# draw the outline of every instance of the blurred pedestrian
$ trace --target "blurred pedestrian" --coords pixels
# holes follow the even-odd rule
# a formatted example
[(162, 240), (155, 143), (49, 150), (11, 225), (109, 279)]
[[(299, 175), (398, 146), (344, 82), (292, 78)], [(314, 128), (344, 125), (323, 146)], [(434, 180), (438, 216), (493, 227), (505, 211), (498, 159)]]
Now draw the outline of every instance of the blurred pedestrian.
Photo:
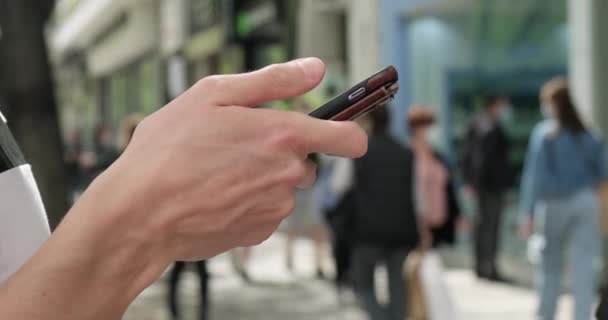
[(352, 240), (351, 235), (352, 226), (349, 224), (354, 213), (355, 208), (353, 188), (354, 172), (354, 164), (352, 160), (330, 156), (321, 156), (321, 166), (317, 191), (319, 192), (319, 197), (326, 222), (331, 232), (331, 236), (332, 254), (336, 271), (334, 281), (337, 291), (339, 300), (344, 302), (352, 287), (351, 279)]
[(96, 126), (94, 137), (94, 149), (96, 157), (96, 162), (95, 169), (100, 173), (106, 169), (117, 159), (118, 155), (118, 151), (113, 141), (112, 127), (106, 123), (101, 123)]
[(76, 129), (68, 134), (64, 149), (64, 161), (65, 165), (69, 191), (69, 203), (72, 204), (77, 200), (81, 192), (86, 187), (81, 159), (84, 151), (82, 133), (82, 129)]
[(114, 144), (113, 139), (112, 127), (108, 123), (100, 122), (95, 128), (93, 138), (93, 152), (85, 152), (82, 157), (81, 162), (86, 173), (88, 183), (92, 182), (97, 176), (108, 168), (119, 156), (119, 151)]
[[(171, 316), (175, 320), (184, 319), (180, 311), (178, 295), (179, 282), (182, 274), (186, 267), (187, 263), (182, 261), (176, 261), (169, 275), (169, 284), (168, 299)], [(207, 268), (207, 264), (205, 260), (194, 262), (192, 264), (196, 269), (199, 279), (200, 298), (199, 313), (199, 319), (204, 320), (209, 319), (209, 276)]]
[(576, 304), (572, 320), (590, 320), (594, 299), (596, 271), (594, 265), (600, 255), (599, 206), (597, 188), (607, 177), (603, 147), (600, 138), (587, 129), (579, 116), (570, 94), (567, 80), (559, 78), (548, 82), (541, 90), (542, 111), (549, 119), (539, 124), (532, 135), (526, 162), (525, 174), (523, 178), (521, 211), (523, 215), (521, 234), (527, 237), (531, 235), (534, 221), (544, 239), (539, 281), (540, 302), (538, 312), (539, 319), (554, 319), (559, 295), (560, 295), (564, 253), (566, 247), (570, 245), (574, 294)]
[[(325, 229), (323, 224), (320, 201), (312, 188), (310, 189), (300, 189), (296, 191), (296, 201), (294, 210), (290, 216), (286, 219), (286, 258), (285, 262), (288, 270), (293, 273), (295, 271), (294, 258), (294, 243), (298, 234), (309, 235), (313, 242), (314, 249), (315, 276), (320, 279), (326, 278), (323, 271), (323, 252), (325, 236)], [(310, 111), (310, 106), (302, 99), (294, 101), (294, 108), (296, 112), (307, 113)], [(309, 159), (313, 161), (318, 169), (319, 163), (319, 158), (318, 154), (310, 154)]]
[[(370, 137), (368, 153), (360, 159), (355, 160), (355, 198), (356, 208), (352, 223), (354, 247), (353, 258), (353, 274), (356, 292), (370, 319), (375, 320), (382, 319), (403, 320), (406, 314), (406, 300), (403, 271), (403, 264), (409, 252), (418, 246), (419, 238), (415, 212), (413, 184), (414, 180), (413, 163), (414, 159), (411, 150), (399, 144), (388, 132), (389, 114), (387, 108), (380, 108), (369, 114), (372, 120), (372, 133)], [(386, 265), (388, 275), (389, 301), (387, 305), (381, 305), (376, 298), (375, 273), (376, 267), (381, 264)]]
[(453, 183), (452, 174), (447, 162), (431, 144), (429, 134), (435, 123), (435, 113), (428, 107), (415, 105), (409, 108), (407, 116), (407, 123), (411, 133), (411, 146), (414, 153), (414, 191), (418, 226), (421, 237), (421, 245), (416, 252), (410, 255), (406, 264), (408, 291), (408, 302), (411, 303), (410, 314), (411, 319), (423, 318), (447, 320), (457, 318), (444, 278), (441, 257), (435, 248), (444, 245), (451, 245), (455, 243), (457, 222), (460, 216), (460, 210)]
[(479, 210), (475, 224), (475, 270), (478, 277), (494, 281), (505, 281), (497, 266), (497, 253), (499, 249), (500, 229), (504, 207), (504, 194), (509, 185), (510, 174), (509, 157), (510, 142), (503, 125), (511, 111), (508, 98), (500, 96), (489, 96), (484, 98), (483, 105), (483, 112), (473, 120), (467, 131), (465, 144), (461, 161), (466, 193), (474, 195), (477, 199)]
[(429, 133), (436, 121), (435, 114), (430, 108), (422, 106), (411, 106), (408, 112), (407, 120), (411, 135), (411, 145), (415, 158), (415, 188), (417, 212), (419, 216), (419, 225), (422, 238), (426, 243), (427, 248), (434, 247), (444, 244), (450, 245), (455, 243), (456, 235), (456, 229), (461, 213), (455, 190), (452, 172), (445, 158), (440, 155), (429, 142)]
[(325, 236), (325, 230), (321, 215), (319, 203), (313, 190), (309, 189), (296, 190), (296, 206), (293, 212), (286, 220), (286, 259), (285, 261), (287, 269), (291, 272), (295, 272), (294, 255), (294, 243), (298, 235), (309, 235), (313, 242), (314, 250), (315, 276), (319, 279), (325, 278), (322, 261), (323, 253), (323, 248)]
[(237, 248), (233, 249), (230, 253), (231, 261), (233, 269), (235, 270), (243, 282), (250, 284), (252, 281), (251, 277), (248, 271), (248, 267), (251, 257), (252, 247), (243, 247), (241, 248)]

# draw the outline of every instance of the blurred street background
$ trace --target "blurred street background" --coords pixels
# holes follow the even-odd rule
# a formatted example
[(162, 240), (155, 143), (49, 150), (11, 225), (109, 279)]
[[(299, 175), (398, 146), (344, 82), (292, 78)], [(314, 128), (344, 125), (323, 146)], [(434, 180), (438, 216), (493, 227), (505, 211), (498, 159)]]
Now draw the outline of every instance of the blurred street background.
[[(257, 281), (247, 285), (232, 271), (228, 254), (213, 259), (210, 268), (211, 277), (213, 284), (213, 306), (211, 313), (211, 319), (292, 319), (296, 320), (321, 319), (365, 320), (365, 316), (355, 303), (354, 297), (339, 301), (332, 288), (326, 281), (314, 280), (312, 243), (304, 239), (297, 242), (296, 248), (299, 253), (296, 258), (301, 267), (295, 276), (286, 270), (282, 262), (284, 236), (276, 235), (258, 248), (252, 263), (251, 274)], [(454, 298), (461, 319), (480, 320), (490, 319), (495, 320), (532, 320), (535, 306), (534, 293), (530, 290), (519, 286), (501, 285), (475, 279), (474, 275), (465, 269), (455, 268), (446, 274), (446, 279)], [(125, 316), (124, 320), (136, 320), (140, 319), (155, 320), (167, 319), (168, 313), (165, 305), (166, 291), (163, 279), (145, 291), (131, 307)], [(198, 290), (198, 282), (195, 272), (190, 272), (184, 276), (184, 285), (180, 293), (184, 295), (182, 303), (186, 311), (184, 320), (197, 319), (198, 305), (196, 297)], [(571, 298), (563, 296), (563, 303), (558, 320), (570, 319), (569, 315), (572, 308)]]
[[(316, 56), (326, 61), (326, 77), (318, 88), (295, 101), (276, 101), (263, 107), (295, 111), (298, 103), (313, 109), (387, 65), (394, 65), (400, 74), (400, 89), (390, 107), (389, 131), (396, 140), (408, 146), (413, 136), (406, 117), (412, 105), (422, 105), (434, 113), (434, 126), (430, 132), (430, 143), (453, 168), (453, 180), (462, 219), (455, 227), (455, 242), (440, 250), (445, 281), (459, 319), (534, 319), (538, 301), (535, 290), (536, 270), (531, 261), (527, 241), (518, 236), (520, 183), (531, 131), (542, 118), (539, 97), (542, 85), (556, 76), (566, 77), (581, 119), (604, 136), (608, 131), (608, 34), (608, 0), (103, 0), (0, 0), (0, 108), (33, 166), (53, 227), (89, 183), (121, 154), (138, 122), (170, 101), (207, 75), (245, 72), (299, 57)], [(199, 319), (199, 307), (202, 303), (210, 319), (366, 319), (350, 284), (336, 288), (331, 280), (337, 272), (331, 255), (332, 230), (320, 216), (287, 223), (268, 242), (258, 247), (229, 253), (206, 261), (208, 301), (201, 303), (199, 275), (193, 265), (187, 263), (175, 299), (184, 319)], [(500, 278), (495, 269), (484, 275), (475, 264), (475, 227), (481, 204), (466, 192), (466, 174), (461, 164), (468, 141), (467, 131), (491, 97), (509, 101), (509, 120), (500, 123), (511, 144), (505, 162), (504, 213), (499, 220), (497, 258)], [(131, 307), (124, 319), (170, 319), (169, 285), (179, 272), (168, 270), (164, 277), (144, 292)], [(572, 282), (565, 281), (558, 319), (572, 319), (573, 299), (569, 292)], [(377, 273), (380, 301), (387, 291), (382, 268)], [(284, 249), (294, 230), (304, 229), (290, 250)], [(596, 255), (599, 289), (602, 254)]]

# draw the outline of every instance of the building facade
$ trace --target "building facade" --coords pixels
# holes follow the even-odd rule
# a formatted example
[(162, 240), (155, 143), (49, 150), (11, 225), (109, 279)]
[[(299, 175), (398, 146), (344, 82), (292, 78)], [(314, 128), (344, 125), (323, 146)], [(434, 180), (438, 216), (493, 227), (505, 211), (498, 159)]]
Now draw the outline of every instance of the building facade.
[[(457, 149), (458, 140), (480, 93), (502, 93), (512, 95), (521, 128), (514, 128), (516, 135), (524, 136), (530, 125), (538, 119), (536, 92), (542, 82), (554, 75), (565, 74), (570, 66), (577, 79), (577, 94), (590, 119), (597, 119), (599, 102), (591, 102), (587, 97), (602, 95), (603, 89), (591, 91), (582, 78), (590, 79), (594, 69), (589, 62), (601, 63), (601, 54), (591, 60), (591, 51), (601, 51), (601, 41), (580, 36), (570, 45), (568, 21), (590, 21), (593, 6), (574, 6), (568, 11), (565, 0), (548, 7), (537, 0), (513, 4), (501, 1), (461, 0), (320, 0), (294, 1), (264, 0), (131, 0), (120, 1), (99, 0), (61, 0), (50, 44), (59, 75), (60, 91), (64, 108), (75, 111), (63, 113), (73, 124), (77, 118), (88, 124), (100, 119), (116, 121), (128, 112), (151, 112), (180, 93), (194, 81), (211, 73), (229, 73), (249, 70), (297, 56), (318, 56), (326, 61), (328, 69), (318, 102), (346, 88), (386, 65), (395, 65), (401, 75), (400, 90), (393, 103), (395, 114), (392, 125), (395, 134), (405, 140), (408, 134), (403, 119), (407, 106), (413, 103), (424, 103), (436, 109), (440, 115), (441, 125), (435, 136), (442, 149), (451, 152)], [(592, 24), (572, 23), (572, 30), (590, 36)]]
[(211, 74), (240, 72), (287, 59), (287, 52), (285, 42), (286, 7), (283, 1), (273, 0), (240, 1), (214, 0), (130, 0), (122, 1), (92, 0), (84, 1), (64, 0), (59, 3), (50, 43), (58, 81), (63, 123), (66, 132), (80, 127), (89, 133), (96, 123), (104, 122), (112, 125), (117, 133), (123, 119), (130, 113), (148, 114), (163, 106), (166, 102), (180, 94), (200, 78)]
[(396, 65), (402, 75), (400, 92), (395, 102), (395, 107), (400, 119), (393, 127), (400, 136), (407, 137), (407, 131), (401, 120), (408, 106), (414, 103), (426, 104), (435, 109), (440, 117), (440, 125), (435, 137), (436, 143), (449, 154), (455, 152), (463, 135), (464, 126), (470, 121), (470, 117), (478, 107), (478, 96), (486, 94), (503, 94), (511, 97), (517, 125), (512, 128), (512, 135), (520, 142), (516, 152), (521, 161), (530, 127), (539, 120), (538, 103), (538, 90), (543, 82), (554, 76), (566, 74), (568, 62), (568, 43), (565, 1), (559, 5), (543, 6), (537, 1), (529, 1), (516, 4), (502, 1), (459, 0), (412, 0), (408, 1), (382, 0), (383, 62)]
[(315, 97), (314, 104), (318, 105), (365, 78), (381, 68), (380, 55), (380, 15), (378, 11), (379, 1), (373, 0), (309, 0), (300, 2), (297, 17), (297, 34), (296, 55), (300, 57), (315, 56), (323, 59), (327, 67), (326, 76), (319, 89), (314, 91)]
[(148, 113), (158, 108), (163, 102), (164, 84), (162, 78), (162, 58), (159, 50), (161, 38), (161, 26), (157, 23), (159, 19), (159, 2), (154, 0), (112, 1), (93, 0), (82, 1), (56, 24), (50, 43), (57, 70), (64, 127), (83, 126), (90, 130), (97, 122), (106, 122), (118, 129), (122, 120), (130, 113)]
[[(394, 104), (395, 117), (393, 127), (397, 136), (407, 139), (407, 129), (402, 120), (408, 106), (414, 103), (425, 104), (437, 110), (440, 120), (434, 143), (454, 161), (458, 158), (459, 146), (463, 138), (464, 128), (478, 108), (479, 102), (477, 97), (483, 94), (504, 94), (511, 96), (514, 112), (509, 131), (515, 145), (511, 161), (514, 171), (513, 188), (517, 189), (519, 182), (518, 178), (531, 128), (542, 118), (539, 109), (539, 91), (544, 82), (556, 76), (568, 76), (574, 99), (587, 123), (600, 130), (606, 138), (608, 134), (608, 91), (604, 88), (608, 74), (608, 38), (604, 33), (606, 22), (605, 15), (608, 11), (608, 2), (600, 0), (519, 1), (446, 0), (381, 0), (380, 4), (381, 26), (381, 64), (395, 64), (401, 76), (400, 89)], [(507, 256), (516, 257), (516, 264), (525, 269), (525, 247), (521, 241), (514, 240), (510, 228), (505, 227), (504, 249)], [(518, 213), (514, 209), (509, 211), (505, 225), (516, 223)], [(608, 261), (608, 243), (605, 239), (605, 261)]]

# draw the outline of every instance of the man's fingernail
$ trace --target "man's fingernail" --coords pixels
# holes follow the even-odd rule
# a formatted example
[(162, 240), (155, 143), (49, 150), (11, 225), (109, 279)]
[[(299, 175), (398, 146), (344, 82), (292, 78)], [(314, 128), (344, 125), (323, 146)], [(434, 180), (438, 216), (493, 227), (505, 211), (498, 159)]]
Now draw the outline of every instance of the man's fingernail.
[(323, 76), (325, 71), (324, 64), (319, 58), (313, 57), (308, 58), (304, 58), (293, 61), (298, 64), (302, 69), (304, 73), (307, 80), (312, 82), (316, 82), (320, 80)]

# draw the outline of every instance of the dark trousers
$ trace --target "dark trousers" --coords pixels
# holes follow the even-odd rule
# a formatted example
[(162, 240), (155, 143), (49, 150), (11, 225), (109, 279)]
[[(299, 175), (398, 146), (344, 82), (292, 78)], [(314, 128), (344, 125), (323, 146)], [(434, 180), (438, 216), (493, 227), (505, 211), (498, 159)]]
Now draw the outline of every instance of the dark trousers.
[(335, 263), (336, 271), (336, 275), (335, 282), (337, 287), (339, 288), (350, 285), (350, 278), (352, 255), (352, 245), (350, 241), (339, 236), (334, 235), (332, 238), (332, 250)]
[(338, 288), (344, 287), (349, 284), (350, 280), (352, 253), (352, 242), (348, 235), (347, 228), (344, 224), (344, 213), (339, 209), (329, 210), (325, 212), (326, 221), (331, 233), (332, 254), (336, 271), (335, 283)]
[(334, 262), (336, 269), (336, 276), (335, 281), (337, 288), (342, 288), (351, 285), (351, 267), (353, 247), (351, 233), (352, 228), (351, 223), (352, 216), (355, 209), (354, 193), (351, 190), (343, 195), (336, 208), (325, 211), (325, 218), (331, 232), (332, 238), (332, 251)]
[[(400, 248), (396, 249), (392, 249), (358, 245), (354, 248), (353, 257), (353, 274), (355, 285), (355, 290), (362, 305), (368, 315), (370, 320), (401, 320), (405, 319), (406, 311), (406, 287), (405, 279), (403, 275), (403, 265), (408, 254), (408, 250)], [(374, 278), (376, 267), (380, 264), (386, 265), (388, 275), (389, 297), (389, 301), (388, 305), (382, 305), (377, 301)]]
[(608, 286), (607, 286), (602, 290), (601, 294), (599, 306), (598, 306), (596, 314), (596, 318), (599, 320), (608, 319)]
[[(178, 261), (174, 265), (169, 277), (169, 293), (168, 297), (170, 310), (173, 320), (182, 319), (179, 308), (178, 289), (179, 281), (187, 263)], [(204, 320), (208, 319), (209, 306), (208, 285), (209, 274), (208, 276), (206, 261), (202, 260), (203, 261), (194, 262), (199, 278), (200, 282), (200, 319)]]
[(500, 230), (503, 208), (503, 194), (500, 192), (494, 192), (480, 191), (478, 200), (479, 204), (479, 211), (476, 223), (475, 232), (475, 260), (476, 272), (478, 276), (486, 278), (498, 276), (497, 259), (497, 253), (499, 246)]

